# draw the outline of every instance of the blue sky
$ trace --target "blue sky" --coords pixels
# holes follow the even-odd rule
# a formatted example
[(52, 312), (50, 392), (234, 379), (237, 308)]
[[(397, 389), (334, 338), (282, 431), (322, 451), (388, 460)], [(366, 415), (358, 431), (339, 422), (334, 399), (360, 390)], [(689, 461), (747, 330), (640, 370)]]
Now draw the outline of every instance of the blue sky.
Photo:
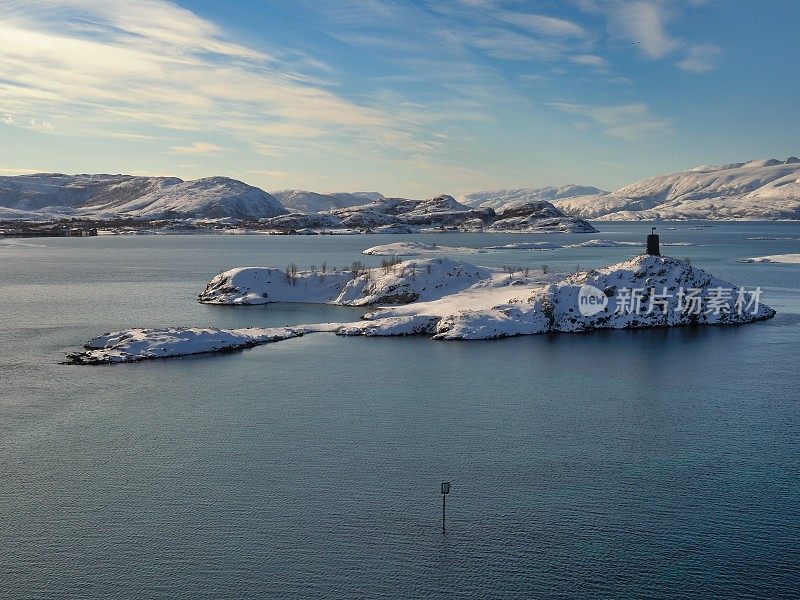
[(0, 141), (0, 175), (38, 171), (131, 173), (192, 178), (224, 174), (270, 190), (289, 188), (335, 191), (374, 190), (413, 197), (501, 188), (575, 183), (613, 189), (647, 176), (707, 164), (800, 154), (800, 73), (798, 68), (800, 5), (796, 0), (538, 0), (260, 0), (221, 2), (209, 0), (0, 0)]

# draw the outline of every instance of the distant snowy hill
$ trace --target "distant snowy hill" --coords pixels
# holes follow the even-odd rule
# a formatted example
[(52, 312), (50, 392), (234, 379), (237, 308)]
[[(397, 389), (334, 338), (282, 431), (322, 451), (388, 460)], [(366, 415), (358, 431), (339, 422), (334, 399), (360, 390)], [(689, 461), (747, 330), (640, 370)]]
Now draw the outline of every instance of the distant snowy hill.
[(383, 195), (377, 192), (331, 193), (319, 193), (301, 190), (283, 190), (270, 193), (280, 201), (283, 206), (292, 212), (313, 213), (326, 211), (334, 209), (360, 205), (383, 199)]
[(624, 187), (610, 194), (574, 197), (552, 202), (568, 214), (590, 219), (607, 220), (700, 219), (717, 220), (733, 219), (750, 220), (800, 219), (800, 159), (791, 157), (785, 161), (771, 159), (717, 166), (703, 166), (672, 174), (653, 177)]
[(0, 210), (0, 217), (13, 218), (30, 218), (37, 213), (46, 218), (57, 216), (114, 216), (149, 219), (195, 217), (210, 218), (225, 217), (255, 219), (279, 215), (287, 212), (276, 198), (260, 189), (227, 177), (216, 177), (187, 181), (171, 177), (142, 177), (126, 175), (85, 175), (36, 174), (22, 176), (0, 177), (0, 208), (12, 210)]
[(552, 232), (590, 233), (596, 231), (589, 223), (581, 219), (567, 216), (548, 202), (542, 201), (528, 203), (499, 214), (490, 207), (473, 208), (458, 202), (449, 194), (423, 200), (410, 200), (402, 198), (384, 198), (368, 204), (336, 209), (317, 213), (294, 213), (260, 220), (268, 228), (286, 231), (329, 229), (351, 229), (368, 230), (378, 233), (410, 233), (428, 230), (490, 231), (507, 231), (537, 233)]
[(579, 196), (600, 195), (608, 193), (595, 187), (572, 185), (566, 185), (558, 187), (525, 188), (491, 191), (483, 191), (470, 194), (461, 197), (461, 202), (470, 206), (490, 207), (501, 213), (505, 208), (518, 206), (537, 201), (547, 201), (552, 202), (557, 199), (570, 198)]

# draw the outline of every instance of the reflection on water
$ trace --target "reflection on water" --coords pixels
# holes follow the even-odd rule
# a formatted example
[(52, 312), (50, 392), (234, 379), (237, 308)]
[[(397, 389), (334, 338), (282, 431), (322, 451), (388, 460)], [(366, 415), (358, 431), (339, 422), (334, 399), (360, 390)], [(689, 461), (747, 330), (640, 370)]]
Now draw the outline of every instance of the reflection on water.
[[(735, 258), (798, 251), (787, 241), (745, 241), (745, 236), (797, 236), (797, 225), (721, 224), (709, 229), (664, 232), (702, 245), (676, 249), (699, 266), (738, 284), (765, 287), (764, 300), (780, 312), (773, 321), (740, 327), (550, 335), (481, 342), (432, 342), (424, 338), (343, 338), (317, 334), (227, 355), (92, 368), (59, 365), (64, 352), (103, 331), (133, 326), (198, 325), (229, 327), (356, 319), (362, 311), (343, 307), (292, 305), (229, 308), (200, 305), (193, 301), (207, 279), (223, 269), (246, 264), (350, 264), (364, 247), (398, 239), (394, 236), (295, 238), (168, 236), (44, 240), (43, 247), (3, 247), (0, 441), (0, 597), (554, 597), (791, 597), (800, 585), (800, 504), (797, 375), (800, 317), (800, 268), (789, 265), (740, 265)], [(630, 249), (608, 249), (472, 255), (466, 259), (498, 264), (603, 265), (627, 257)], [(600, 224), (603, 239), (637, 240), (648, 225)], [(448, 533), (441, 536), (439, 482), (454, 483), (448, 502)], [(447, 235), (448, 245), (489, 245), (481, 236)], [(554, 239), (550, 236), (491, 236), (491, 244)]]

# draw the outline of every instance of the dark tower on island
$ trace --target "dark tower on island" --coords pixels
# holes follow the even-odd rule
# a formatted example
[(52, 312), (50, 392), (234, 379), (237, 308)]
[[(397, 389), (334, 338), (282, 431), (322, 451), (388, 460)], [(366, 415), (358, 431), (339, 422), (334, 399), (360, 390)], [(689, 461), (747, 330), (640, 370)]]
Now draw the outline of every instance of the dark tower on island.
[(654, 256), (660, 256), (659, 240), (659, 236), (655, 232), (656, 228), (653, 226), (651, 233), (647, 237), (647, 254)]

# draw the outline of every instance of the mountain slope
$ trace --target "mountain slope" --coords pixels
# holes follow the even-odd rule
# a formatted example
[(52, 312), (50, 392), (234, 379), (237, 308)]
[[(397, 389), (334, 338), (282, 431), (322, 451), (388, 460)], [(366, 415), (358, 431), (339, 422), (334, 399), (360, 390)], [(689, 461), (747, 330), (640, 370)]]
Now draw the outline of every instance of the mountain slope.
[(741, 219), (745, 220), (800, 219), (800, 159), (791, 157), (785, 161), (771, 159), (717, 166), (703, 166), (672, 174), (652, 177), (624, 187), (610, 194), (578, 197), (554, 201), (555, 205), (571, 215), (604, 220), (701, 219)]
[(278, 199), (285, 208), (292, 212), (307, 213), (321, 212), (339, 208), (361, 205), (383, 199), (383, 195), (377, 192), (333, 193), (319, 193), (302, 190), (282, 190), (271, 193), (274, 197)]
[(491, 191), (482, 191), (465, 195), (460, 198), (462, 203), (471, 206), (489, 207), (501, 212), (507, 207), (513, 207), (539, 201), (553, 201), (559, 199), (593, 195), (600, 195), (608, 193), (594, 187), (574, 185), (567, 185), (558, 187), (525, 188)]
[(253, 219), (275, 216), (287, 212), (277, 199), (260, 189), (227, 177), (216, 177), (187, 181), (172, 177), (142, 177), (126, 175), (85, 175), (35, 174), (23, 176), (0, 177), (0, 207), (28, 213), (35, 211), (51, 216), (59, 213), (68, 216), (108, 216), (149, 219), (189, 217), (215, 218), (222, 217)]

